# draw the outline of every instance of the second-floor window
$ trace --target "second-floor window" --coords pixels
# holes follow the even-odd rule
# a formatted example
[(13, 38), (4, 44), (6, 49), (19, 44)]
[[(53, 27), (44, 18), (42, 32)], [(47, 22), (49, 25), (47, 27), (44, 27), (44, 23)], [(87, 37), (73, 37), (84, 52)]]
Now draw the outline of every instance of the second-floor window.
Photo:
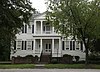
[(27, 33), (27, 25), (23, 25), (22, 29), (22, 33)]

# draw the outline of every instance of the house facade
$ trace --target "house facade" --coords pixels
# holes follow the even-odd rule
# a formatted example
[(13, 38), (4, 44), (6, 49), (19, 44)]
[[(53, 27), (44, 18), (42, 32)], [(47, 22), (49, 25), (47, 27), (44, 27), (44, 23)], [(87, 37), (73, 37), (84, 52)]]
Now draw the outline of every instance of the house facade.
[(77, 40), (76, 41), (71, 39), (71, 37), (69, 37), (66, 39), (63, 38), (62, 35), (55, 32), (54, 27), (53, 27), (45, 21), (47, 20), (45, 18), (46, 13), (43, 13), (39, 14), (35, 15), (37, 16), (33, 16), (30, 22), (30, 25), (25, 25), (24, 23), (24, 25), (21, 32), (20, 33), (16, 35), (16, 40), (14, 44), (15, 45), (11, 47), (11, 56), (10, 56), (12, 60), (12, 57), (16, 57), (19, 56), (24, 57), (28, 55), (33, 55), (34, 57), (36, 56), (41, 57), (41, 54), (48, 55), (50, 55), (51, 53), (52, 57), (61, 57), (65, 54), (68, 54), (74, 56), (79, 56), (80, 58), (80, 60), (85, 60), (85, 55), (84, 51), (85, 49), (83, 44)]

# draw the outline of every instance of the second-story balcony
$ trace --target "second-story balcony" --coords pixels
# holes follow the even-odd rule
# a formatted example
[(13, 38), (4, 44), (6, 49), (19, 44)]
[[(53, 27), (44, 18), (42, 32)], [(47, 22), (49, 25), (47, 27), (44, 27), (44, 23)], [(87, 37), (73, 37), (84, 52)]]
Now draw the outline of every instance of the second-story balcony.
[(53, 27), (48, 23), (45, 21), (37, 21), (34, 23), (35, 27), (35, 33), (38, 34), (54, 34), (54, 27)]

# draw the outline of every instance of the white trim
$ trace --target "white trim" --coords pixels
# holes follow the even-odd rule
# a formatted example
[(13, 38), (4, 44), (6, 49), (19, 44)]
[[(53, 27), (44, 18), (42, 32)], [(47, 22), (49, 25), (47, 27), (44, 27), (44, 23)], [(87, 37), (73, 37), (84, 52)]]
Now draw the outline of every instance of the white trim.
[(54, 52), (54, 39), (52, 39), (52, 55)]

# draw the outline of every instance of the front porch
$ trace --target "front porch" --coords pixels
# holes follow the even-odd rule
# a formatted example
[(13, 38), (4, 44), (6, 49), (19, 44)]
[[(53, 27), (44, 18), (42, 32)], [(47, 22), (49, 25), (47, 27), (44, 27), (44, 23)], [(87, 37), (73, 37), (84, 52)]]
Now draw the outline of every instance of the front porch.
[(40, 54), (47, 55), (51, 55), (53, 57), (61, 57), (61, 47), (62, 49), (61, 45), (62, 47), (61, 43), (62, 43), (60, 39), (61, 38), (57, 39), (34, 39), (34, 47), (33, 51), (34, 55), (40, 57), (42, 55)]

